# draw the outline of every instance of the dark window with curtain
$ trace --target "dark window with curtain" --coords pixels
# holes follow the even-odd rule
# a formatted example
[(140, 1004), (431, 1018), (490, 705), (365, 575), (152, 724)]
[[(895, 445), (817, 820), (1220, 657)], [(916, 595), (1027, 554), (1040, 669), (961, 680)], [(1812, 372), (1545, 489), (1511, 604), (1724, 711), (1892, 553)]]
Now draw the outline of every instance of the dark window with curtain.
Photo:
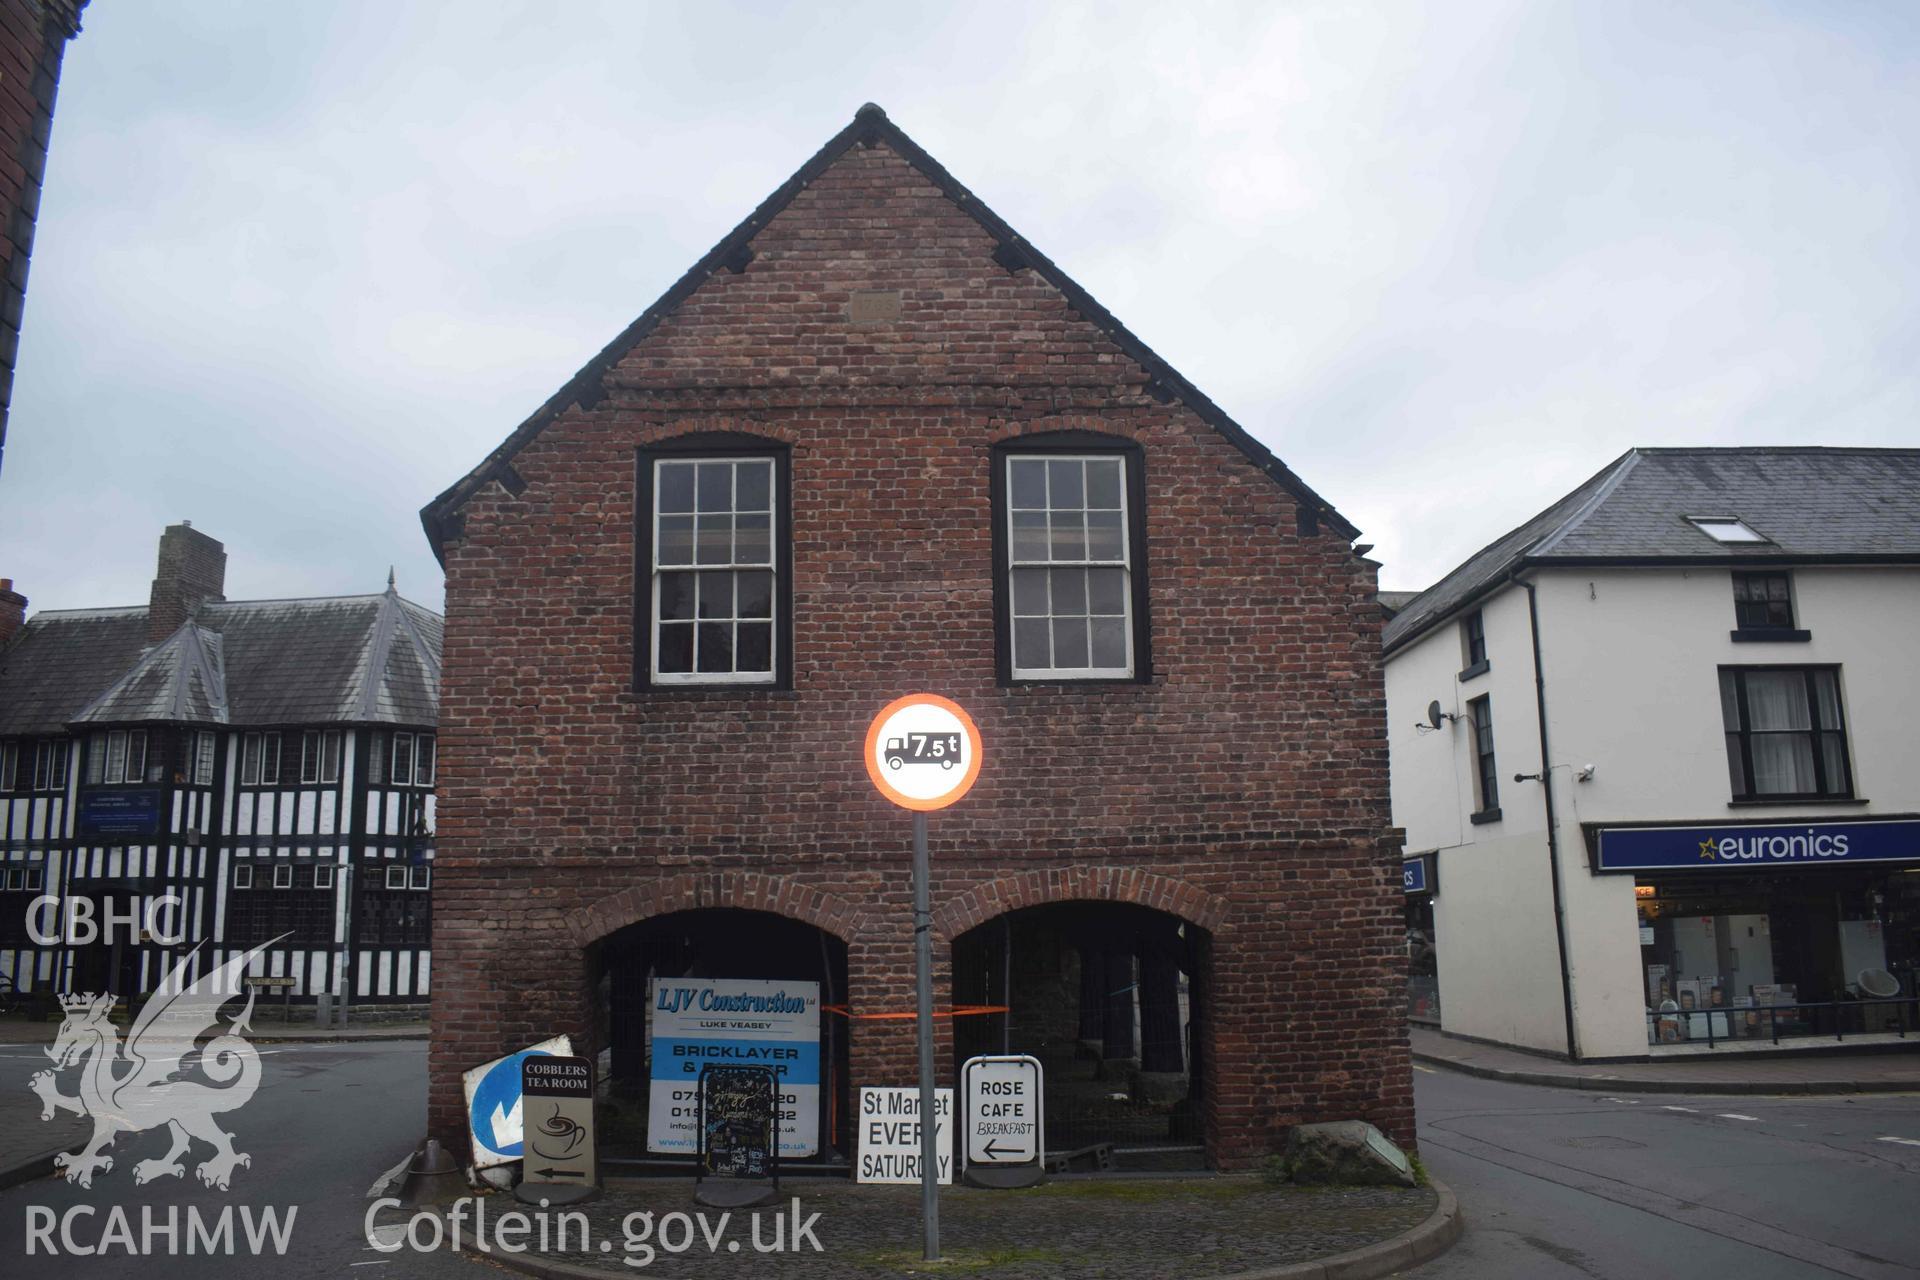
[(1789, 575), (1784, 572), (1735, 572), (1732, 576), (1737, 625), (1740, 630), (1788, 630), (1794, 627)]
[(1722, 667), (1719, 672), (1724, 727), (1731, 788), (1734, 799), (1851, 798), (1851, 774), (1836, 667)]
[(1468, 702), (1468, 717), (1473, 730), (1479, 795), (1479, 812), (1486, 812), (1499, 808), (1498, 781), (1489, 695)]

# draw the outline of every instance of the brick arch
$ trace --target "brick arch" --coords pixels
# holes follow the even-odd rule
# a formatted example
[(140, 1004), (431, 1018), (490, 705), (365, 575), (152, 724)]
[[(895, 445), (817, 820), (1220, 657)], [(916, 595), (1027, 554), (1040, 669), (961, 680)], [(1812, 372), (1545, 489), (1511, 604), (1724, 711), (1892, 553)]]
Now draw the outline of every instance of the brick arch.
[(564, 925), (576, 943), (583, 948), (628, 925), (665, 914), (701, 908), (733, 908), (768, 912), (810, 924), (849, 942), (858, 932), (862, 913), (847, 900), (828, 891), (779, 876), (753, 872), (719, 871), (698, 873), (690, 872), (648, 880), (565, 914)]
[(1187, 882), (1136, 869), (1108, 866), (1079, 865), (1005, 876), (973, 886), (934, 910), (933, 924), (936, 935), (946, 941), (1009, 911), (1057, 902), (1094, 900), (1126, 903), (1161, 910), (1211, 932), (1218, 929), (1230, 906), (1228, 899)]

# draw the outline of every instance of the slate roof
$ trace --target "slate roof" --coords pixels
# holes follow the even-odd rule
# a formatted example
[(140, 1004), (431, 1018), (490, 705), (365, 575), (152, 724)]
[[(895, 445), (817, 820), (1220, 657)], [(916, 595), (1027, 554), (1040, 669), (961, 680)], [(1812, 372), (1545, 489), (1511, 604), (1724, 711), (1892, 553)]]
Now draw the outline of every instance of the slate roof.
[[(1554, 564), (1875, 563), (1920, 562), (1920, 450), (1804, 447), (1644, 448), (1631, 450), (1545, 510), (1477, 553), (1397, 612), (1384, 629), (1384, 646), (1389, 653), (1443, 622), (1522, 568)], [(1690, 517), (1736, 517), (1768, 539), (1767, 543), (1721, 544), (1688, 521)]]
[(58, 733), (71, 724), (166, 722), (264, 726), (328, 723), (435, 724), (437, 715), (443, 625), (440, 616), (389, 591), (379, 595), (286, 600), (206, 602), (189, 621), (157, 646), (147, 644), (147, 608), (40, 612), (27, 622), (0, 654), (0, 736)]
[(850, 122), (533, 414), (472, 471), (422, 508), (421, 521), (436, 555), (444, 563), (443, 542), (458, 526), (460, 507), (479, 490), (496, 481), (517, 495), (526, 483), (511, 466), (515, 456), (573, 404), (590, 409), (606, 397), (602, 377), (717, 270), (746, 270), (752, 259), (752, 238), (851, 147), (883, 141), (997, 240), (994, 261), (1009, 271), (1032, 269), (1059, 290), (1073, 310), (1093, 324), (1150, 375), (1146, 393), (1164, 402), (1178, 399), (1236, 446), (1248, 459), (1330, 527), (1351, 540), (1359, 531), (1270, 451), (1129, 330), (1081, 286), (1019, 234), (890, 120), (882, 108), (867, 102)]
[(146, 647), (147, 609), (142, 607), (39, 612), (21, 628), (0, 653), (0, 736), (60, 732), (91, 702), (111, 686), (139, 660)]
[(228, 720), (222, 637), (189, 620), (163, 643), (148, 650), (123, 676), (72, 719), (77, 723), (105, 724), (162, 721), (225, 724)]

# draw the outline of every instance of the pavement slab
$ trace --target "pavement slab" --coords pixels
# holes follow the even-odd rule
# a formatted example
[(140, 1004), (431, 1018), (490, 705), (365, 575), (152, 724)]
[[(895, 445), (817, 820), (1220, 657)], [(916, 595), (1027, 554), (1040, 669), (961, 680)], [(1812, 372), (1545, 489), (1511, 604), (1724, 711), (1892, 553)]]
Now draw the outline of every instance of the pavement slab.
[(1428, 1027), (1410, 1027), (1411, 1052), (1416, 1061), (1488, 1078), (1566, 1088), (1609, 1089), (1710, 1094), (1759, 1094), (1792, 1093), (1830, 1094), (1920, 1091), (1920, 1035), (1908, 1037), (1907, 1044), (1876, 1052), (1771, 1052), (1755, 1054), (1728, 1048), (1716, 1056), (1710, 1053), (1627, 1062), (1576, 1062), (1512, 1048), (1459, 1039)]

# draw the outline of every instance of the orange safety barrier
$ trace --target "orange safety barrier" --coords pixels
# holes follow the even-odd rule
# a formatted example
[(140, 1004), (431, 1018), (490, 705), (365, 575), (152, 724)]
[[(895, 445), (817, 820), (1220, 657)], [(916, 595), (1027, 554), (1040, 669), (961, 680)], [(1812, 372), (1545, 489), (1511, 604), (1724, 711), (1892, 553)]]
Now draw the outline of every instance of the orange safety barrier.
[[(846, 1005), (822, 1005), (823, 1010), (854, 1020), (915, 1020), (918, 1015), (914, 1012), (851, 1013)], [(958, 1005), (949, 1010), (934, 1010), (933, 1015), (936, 1019), (1005, 1013), (1010, 1011), (1010, 1006), (1000, 1005)]]

